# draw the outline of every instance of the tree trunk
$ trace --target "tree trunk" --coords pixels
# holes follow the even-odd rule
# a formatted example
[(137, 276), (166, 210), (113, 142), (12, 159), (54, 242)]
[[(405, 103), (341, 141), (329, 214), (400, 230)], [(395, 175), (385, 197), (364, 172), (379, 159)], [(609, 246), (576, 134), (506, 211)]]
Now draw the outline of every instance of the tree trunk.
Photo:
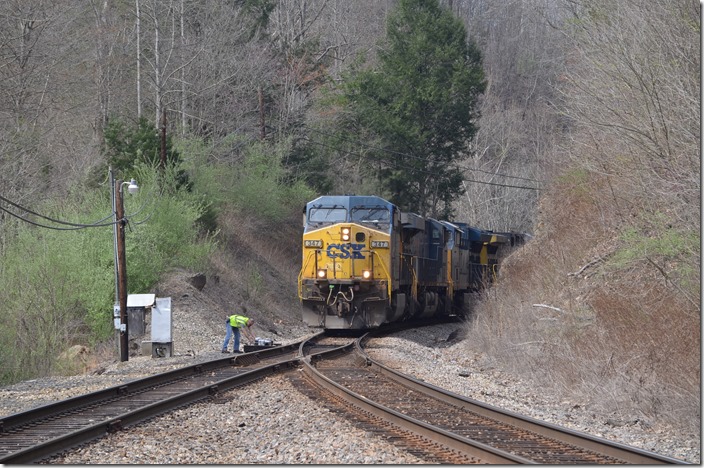
[(137, 116), (140, 120), (142, 113), (141, 90), (141, 52), (140, 35), (141, 23), (140, 0), (135, 0), (136, 4), (136, 47), (137, 59), (136, 63), (137, 67), (136, 90), (137, 96)]

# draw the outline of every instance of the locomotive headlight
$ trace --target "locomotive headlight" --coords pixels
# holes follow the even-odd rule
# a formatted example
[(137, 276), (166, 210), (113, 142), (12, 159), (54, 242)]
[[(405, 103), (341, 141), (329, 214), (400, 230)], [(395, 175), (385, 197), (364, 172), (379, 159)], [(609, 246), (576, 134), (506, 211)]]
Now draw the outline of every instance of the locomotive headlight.
[(350, 239), (350, 228), (346, 227), (345, 227), (343, 228), (342, 229), (342, 236), (341, 236), (343, 241), (349, 241)]
[(327, 270), (325, 269), (318, 269), (316, 274), (318, 279), (326, 279), (327, 277)]
[(363, 270), (362, 275), (364, 279), (370, 279), (372, 275), (372, 271), (370, 270)]

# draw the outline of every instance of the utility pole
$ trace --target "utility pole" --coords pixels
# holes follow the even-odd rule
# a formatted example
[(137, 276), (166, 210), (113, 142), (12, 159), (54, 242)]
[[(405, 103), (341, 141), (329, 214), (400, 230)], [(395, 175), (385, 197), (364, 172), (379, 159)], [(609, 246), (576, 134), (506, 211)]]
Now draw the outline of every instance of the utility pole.
[(165, 108), (162, 112), (161, 140), (160, 155), (160, 167), (163, 174), (165, 170), (167, 160), (166, 155), (166, 131), (167, 121)]
[(117, 228), (116, 205), (116, 200), (115, 189), (116, 183), (111, 165), (109, 168), (109, 174), (111, 190), (111, 195), (113, 219), (113, 226), (114, 260), (115, 301), (115, 305), (118, 305), (119, 290), (118, 289), (118, 273), (117, 240)]
[(263, 90), (260, 85), (258, 88), (259, 113), (260, 111), (260, 138), (263, 142), (266, 137), (265, 115)]
[(124, 206), (122, 192), (122, 180), (116, 180), (114, 188), (116, 200), (115, 206), (117, 235), (116, 248), (118, 291), (120, 314), (120, 353), (122, 362), (128, 361), (129, 356), (128, 343), (128, 327), (127, 304), (127, 279), (126, 266), (125, 243), (125, 226), (127, 221), (124, 216)]

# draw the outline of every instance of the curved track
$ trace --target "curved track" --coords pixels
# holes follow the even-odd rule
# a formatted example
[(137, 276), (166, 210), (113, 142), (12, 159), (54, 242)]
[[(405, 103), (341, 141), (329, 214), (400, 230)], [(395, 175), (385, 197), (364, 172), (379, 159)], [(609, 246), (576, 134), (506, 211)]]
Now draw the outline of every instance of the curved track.
[(355, 347), (349, 346), (335, 353), (319, 354), (305, 358), (304, 367), (307, 376), (321, 394), (327, 394), (332, 406), (356, 412), (358, 420), (364, 420), (366, 425), (373, 420), (383, 421), (382, 425), (392, 425), (404, 434), (419, 453), (431, 462), (448, 463), (472, 463), (605, 464), (623, 463), (646, 464), (663, 464), (682, 463), (681, 461), (556, 426), (495, 408), (419, 381), (394, 371), (369, 358), (358, 343)]
[(222, 392), (298, 365), (300, 342), (289, 345), (274, 347), (251, 353), (247, 353), (182, 368), (80, 396), (5, 417), (0, 420), (0, 464), (21, 464), (35, 462), (66, 449), (127, 427), (179, 407), (214, 396)]
[(307, 340), (190, 366), (15, 414), (0, 419), (0, 464), (20, 464), (36, 462), (70, 448), (194, 402), (215, 397), (220, 393), (279, 372), (302, 366), (305, 372), (289, 373), (289, 378), (309, 397), (327, 401), (334, 410), (352, 416), (368, 430), (388, 439), (431, 463), (454, 464), (485, 463), (539, 463), (543, 464), (604, 463), (670, 464), (683, 462), (516, 415), (451, 393), (400, 374), (369, 358), (362, 350), (362, 345), (370, 336), (360, 339), (326, 337), (321, 333)]

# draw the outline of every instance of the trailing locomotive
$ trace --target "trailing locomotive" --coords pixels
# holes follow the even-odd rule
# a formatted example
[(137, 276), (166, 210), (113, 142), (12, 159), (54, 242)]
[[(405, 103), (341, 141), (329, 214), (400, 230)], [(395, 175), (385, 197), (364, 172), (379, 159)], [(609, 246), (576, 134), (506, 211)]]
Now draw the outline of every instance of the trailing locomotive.
[(310, 326), (331, 329), (368, 329), (400, 320), (466, 313), (470, 294), (486, 286), (495, 276), (501, 251), (506, 247), (523, 241), (523, 235), (512, 233), (499, 233), (477, 229), (465, 223), (454, 223), (422, 217), (416, 214), (402, 212), (393, 204), (377, 196), (322, 196), (305, 205), (302, 266), (298, 280), (298, 294), (303, 306), (303, 321)]

